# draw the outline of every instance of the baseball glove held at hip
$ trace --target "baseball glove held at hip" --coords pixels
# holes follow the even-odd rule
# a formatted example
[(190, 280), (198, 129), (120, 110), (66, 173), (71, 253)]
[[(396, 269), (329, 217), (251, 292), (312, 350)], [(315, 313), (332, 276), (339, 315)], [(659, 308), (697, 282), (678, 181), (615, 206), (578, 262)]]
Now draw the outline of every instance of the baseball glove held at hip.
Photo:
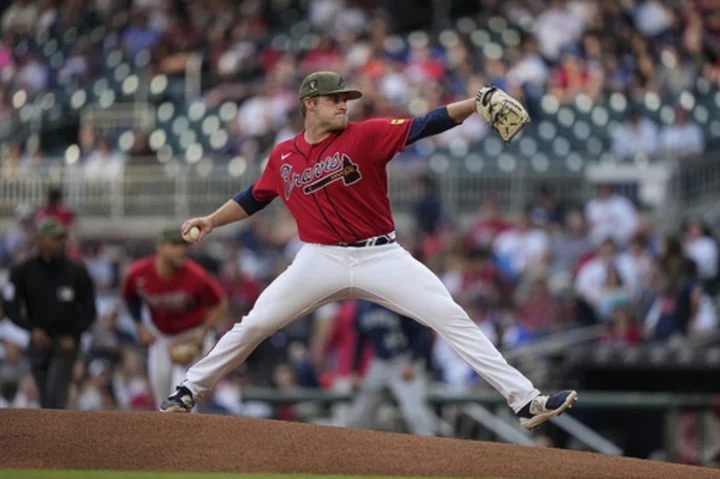
[(530, 123), (530, 118), (527, 112), (520, 102), (510, 96), (502, 90), (490, 84), (484, 86), (478, 91), (475, 102), (475, 109), (477, 113), (493, 126), (507, 144), (520, 132), (523, 127)]
[(183, 365), (187, 365), (201, 353), (201, 347), (199, 343), (193, 341), (191, 342), (180, 342), (170, 345), (170, 354), (171, 360), (174, 364)]

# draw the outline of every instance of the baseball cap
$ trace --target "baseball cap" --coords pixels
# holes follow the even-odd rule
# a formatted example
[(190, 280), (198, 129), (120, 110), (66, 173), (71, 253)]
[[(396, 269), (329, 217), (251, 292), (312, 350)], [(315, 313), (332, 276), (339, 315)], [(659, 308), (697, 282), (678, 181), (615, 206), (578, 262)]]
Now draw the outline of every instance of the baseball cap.
[(42, 221), (38, 226), (37, 230), (39, 236), (43, 237), (58, 238), (64, 238), (66, 235), (66, 231), (63, 225), (58, 221), (54, 219), (50, 218)]
[(157, 237), (157, 243), (165, 243), (186, 244), (186, 242), (183, 238), (181, 228), (173, 226), (171, 227), (167, 227), (161, 230)]
[(341, 93), (345, 93), (349, 94), (349, 100), (359, 99), (362, 95), (361, 91), (354, 89), (346, 89), (344, 78), (335, 72), (325, 71), (320, 71), (309, 74), (303, 81), (299, 89), (298, 98), (300, 102), (309, 97), (315, 97), (323, 95), (331, 95)]

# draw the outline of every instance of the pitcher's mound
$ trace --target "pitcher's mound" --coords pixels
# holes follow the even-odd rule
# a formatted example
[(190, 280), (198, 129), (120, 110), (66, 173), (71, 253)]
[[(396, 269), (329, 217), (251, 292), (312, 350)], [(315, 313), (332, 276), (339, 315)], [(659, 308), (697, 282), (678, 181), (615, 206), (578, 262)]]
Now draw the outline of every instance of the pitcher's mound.
[(523, 478), (606, 478), (699, 479), (720, 477), (720, 471), (708, 469), (588, 453), (454, 439), (432, 438), (275, 421), (195, 414), (189, 415), (119, 412), (91, 412), (0, 409), (0, 468), (105, 469), (114, 470), (295, 473), (370, 475)]

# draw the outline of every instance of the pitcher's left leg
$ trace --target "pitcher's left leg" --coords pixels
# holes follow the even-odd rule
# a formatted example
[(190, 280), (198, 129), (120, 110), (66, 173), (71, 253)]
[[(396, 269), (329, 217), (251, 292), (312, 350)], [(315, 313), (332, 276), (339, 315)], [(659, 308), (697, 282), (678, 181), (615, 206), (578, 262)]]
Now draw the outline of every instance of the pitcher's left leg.
[(353, 285), (355, 295), (386, 307), (400, 314), (413, 318), (437, 331), (477, 373), (505, 397), (509, 405), (516, 413), (540, 393), (526, 377), (509, 364), (466, 313), (453, 299), (441, 281), (429, 269), (398, 245), (390, 245), (367, 249), (361, 253), (362, 259), (354, 270)]

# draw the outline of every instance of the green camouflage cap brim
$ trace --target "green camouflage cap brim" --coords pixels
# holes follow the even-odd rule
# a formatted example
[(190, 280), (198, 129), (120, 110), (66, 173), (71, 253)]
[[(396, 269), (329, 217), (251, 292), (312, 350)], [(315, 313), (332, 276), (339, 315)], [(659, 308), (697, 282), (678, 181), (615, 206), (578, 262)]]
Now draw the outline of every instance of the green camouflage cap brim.
[(326, 95), (343, 94), (347, 94), (349, 100), (354, 100), (362, 97), (362, 93), (356, 89), (350, 89), (346, 88), (344, 79), (338, 74), (334, 72), (324, 71), (311, 73), (304, 79), (299, 90), (298, 98), (300, 102), (309, 97), (314, 97)]
[(43, 237), (56, 238), (64, 238), (67, 234), (65, 227), (58, 221), (54, 219), (46, 219), (41, 222), (38, 226), (37, 231), (39, 236)]
[(182, 232), (180, 227), (169, 227), (163, 229), (159, 234), (157, 238), (157, 243), (187, 244), (187, 243), (182, 236)]

